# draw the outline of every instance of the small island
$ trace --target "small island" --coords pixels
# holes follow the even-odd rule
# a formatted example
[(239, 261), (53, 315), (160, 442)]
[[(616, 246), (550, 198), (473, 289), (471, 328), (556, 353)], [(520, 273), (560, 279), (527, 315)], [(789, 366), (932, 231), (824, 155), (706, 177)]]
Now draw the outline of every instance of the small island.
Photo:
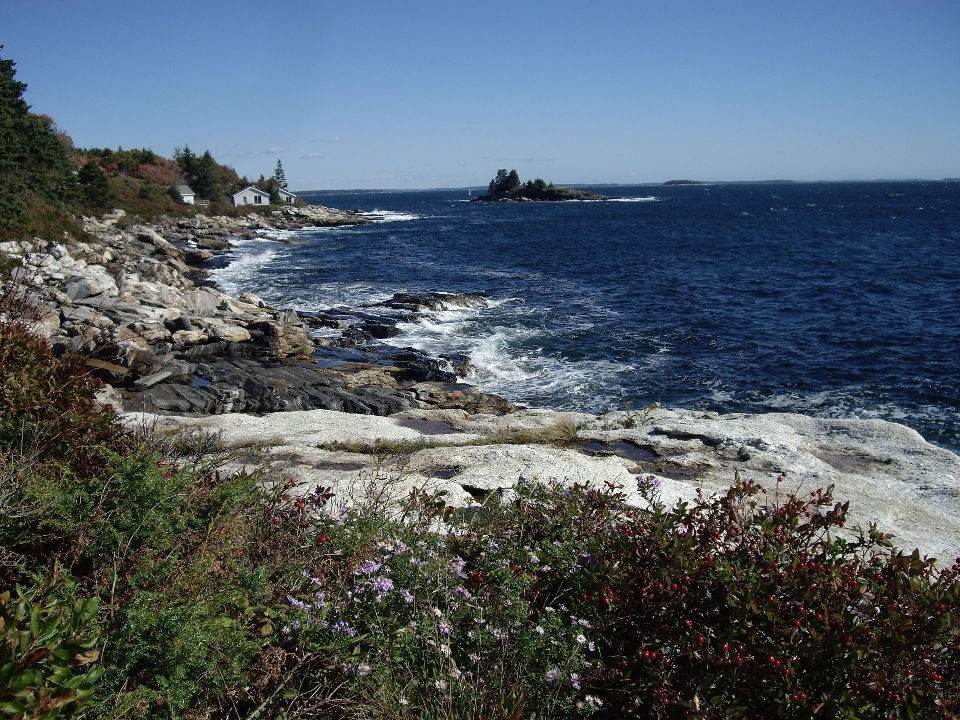
[(474, 198), (475, 201), (520, 202), (545, 201), (592, 200), (606, 200), (606, 196), (591, 192), (568, 187), (555, 186), (552, 182), (548, 184), (543, 179), (539, 178), (522, 183), (516, 170), (500, 169), (488, 186), (488, 193)]
[(665, 186), (684, 185), (697, 185), (702, 184), (702, 181), (683, 179), (676, 179), (674, 180), (670, 180), (663, 183)]

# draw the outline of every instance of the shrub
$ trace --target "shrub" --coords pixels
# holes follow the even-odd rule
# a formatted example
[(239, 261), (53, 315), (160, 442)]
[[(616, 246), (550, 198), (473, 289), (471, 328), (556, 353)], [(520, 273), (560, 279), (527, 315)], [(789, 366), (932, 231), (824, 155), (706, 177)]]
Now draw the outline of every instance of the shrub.
[(725, 495), (667, 509), (654, 500), (648, 510), (624, 512), (625, 519), (609, 546), (609, 567), (605, 564), (602, 626), (607, 674), (601, 682), (615, 712), (646, 717), (753, 717), (824, 718), (945, 716), (960, 710), (960, 627), (956, 622), (960, 601), (958, 566), (936, 570), (933, 561), (889, 550), (889, 539), (872, 527), (849, 540), (832, 532), (844, 526), (847, 504), (834, 503), (830, 490), (817, 490), (804, 500), (791, 495), (776, 502), (761, 502), (764, 491), (755, 483), (738, 480)]
[(87, 477), (101, 467), (107, 451), (122, 451), (127, 443), (114, 413), (100, 411), (92, 398), (102, 384), (88, 372), (81, 357), (69, 354), (57, 359), (44, 339), (32, 335), (26, 327), (18, 323), (0, 322), (0, 452), (32, 452), (43, 458), (54, 460), (64, 470), (81, 477)]
[(667, 508), (658, 501), (649, 477), (639, 480), (650, 501), (644, 509), (626, 506), (619, 489), (520, 482), (512, 501), (463, 512), (444, 509), (442, 499), (412, 495), (403, 518), (377, 520), (358, 510), (320, 511), (316, 499), (300, 499), (298, 521), (317, 547), (307, 573), (291, 590), (284, 628), (289, 672), (283, 709), (291, 719), (326, 710), (347, 717), (506, 717), (535, 712), (537, 717), (752, 717), (823, 718), (950, 717), (960, 708), (959, 565), (938, 570), (932, 561), (894, 551), (875, 527), (843, 538), (834, 532), (845, 525), (846, 505), (834, 502), (830, 490), (818, 490), (804, 500), (790, 495), (766, 501), (759, 485), (738, 480), (725, 495)]
[[(442, 530), (435, 524), (444, 513), (442, 499), (413, 493), (406, 506), (407, 518), (378, 520), (355, 509), (315, 515), (316, 555), (302, 582), (292, 590), (283, 633), (289, 638), (287, 646), (300, 660), (296, 680), (299, 684), (286, 709), (289, 717), (309, 716), (328, 705), (346, 707), (346, 716), (394, 717), (519, 717), (524, 706), (534, 709), (538, 717), (585, 715), (600, 705), (585, 689), (581, 678), (592, 672), (599, 656), (592, 622), (573, 613), (564, 594), (541, 592), (553, 573), (569, 574), (579, 561), (580, 548), (574, 543), (557, 543), (552, 535), (526, 533), (522, 515), (511, 509), (487, 508), (481, 513), (454, 515), (447, 511), (448, 526)], [(305, 512), (323, 503), (314, 495), (300, 501)], [(325, 689), (317, 693), (317, 678)]]
[(59, 568), (49, 577), (34, 576), (32, 584), (26, 588), (17, 586), (15, 598), (9, 590), (0, 594), (0, 710), (11, 717), (44, 720), (70, 716), (89, 701), (103, 670), (93, 665), (99, 655), (94, 621), (99, 605), (97, 598), (86, 599), (78, 595), (75, 580)]

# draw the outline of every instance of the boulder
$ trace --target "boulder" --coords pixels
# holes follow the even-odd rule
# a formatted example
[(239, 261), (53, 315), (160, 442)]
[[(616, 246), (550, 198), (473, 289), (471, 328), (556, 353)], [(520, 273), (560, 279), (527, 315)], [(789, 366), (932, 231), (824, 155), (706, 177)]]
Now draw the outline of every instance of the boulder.
[(251, 334), (246, 328), (239, 326), (218, 318), (210, 318), (205, 320), (203, 324), (206, 332), (211, 338), (231, 343), (243, 343), (251, 340)]
[(119, 292), (114, 279), (102, 265), (90, 265), (85, 268), (84, 274), (72, 277), (66, 284), (64, 291), (69, 298), (74, 301), (96, 295), (104, 294), (116, 296)]

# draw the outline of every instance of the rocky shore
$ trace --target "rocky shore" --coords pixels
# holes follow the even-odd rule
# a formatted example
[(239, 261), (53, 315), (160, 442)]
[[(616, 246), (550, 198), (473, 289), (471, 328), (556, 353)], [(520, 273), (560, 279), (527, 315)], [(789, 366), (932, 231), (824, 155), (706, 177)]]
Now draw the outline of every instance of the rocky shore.
[[(15, 273), (22, 299), (36, 311), (35, 327), (59, 350), (85, 354), (90, 370), (110, 385), (100, 398), (127, 413), (129, 421), (163, 427), (203, 428), (220, 433), (226, 446), (241, 448), (265, 442), (270, 464), (308, 489), (323, 484), (347, 496), (379, 474), (397, 493), (427, 486), (444, 492), (448, 505), (474, 507), (491, 493), (506, 494), (519, 479), (613, 483), (639, 503), (636, 478), (654, 476), (666, 500), (689, 499), (699, 487), (710, 493), (729, 485), (738, 474), (766, 484), (770, 503), (786, 490), (802, 492), (833, 484), (838, 501), (851, 500), (851, 527), (875, 522), (897, 545), (951, 562), (960, 552), (960, 456), (929, 444), (905, 426), (880, 421), (824, 420), (795, 415), (721, 415), (659, 408), (600, 416), (521, 409), (460, 381), (470, 368), (467, 356), (434, 357), (382, 342), (399, 334), (398, 323), (414, 321), (424, 312), (457, 305), (483, 306), (481, 295), (398, 295), (381, 305), (357, 310), (331, 310), (309, 315), (271, 306), (250, 292), (233, 298), (218, 290), (205, 269), (237, 239), (312, 226), (358, 225), (370, 221), (360, 214), (312, 207), (284, 209), (268, 216), (163, 218), (153, 223), (133, 222), (119, 210), (100, 219), (84, 218), (84, 228), (95, 242), (2, 242), (0, 252), (22, 261)], [(403, 441), (397, 467), (385, 468), (381, 452), (370, 452), (377, 441)]]
[[(467, 361), (464, 357), (431, 358), (418, 351), (384, 344), (378, 341), (397, 334), (396, 323), (415, 319), (418, 313), (447, 304), (483, 303), (482, 297), (449, 295), (401, 296), (368, 311), (331, 311), (308, 316), (271, 306), (249, 292), (235, 299), (217, 290), (204, 267), (231, 246), (231, 239), (256, 237), (279, 230), (363, 224), (371, 221), (358, 214), (314, 206), (305, 208), (287, 208), (267, 216), (165, 218), (150, 224), (133, 223), (119, 210), (101, 219), (84, 218), (84, 228), (97, 242), (8, 242), (0, 245), (0, 252), (23, 263), (15, 273), (38, 312), (37, 329), (59, 351), (73, 350), (86, 356), (91, 371), (111, 386), (103, 397), (121, 410), (194, 415), (322, 409), (379, 415), (414, 409), (459, 407), (473, 411), (506, 412), (513, 405), (458, 382), (454, 369)], [(334, 337), (313, 337), (317, 330)]]

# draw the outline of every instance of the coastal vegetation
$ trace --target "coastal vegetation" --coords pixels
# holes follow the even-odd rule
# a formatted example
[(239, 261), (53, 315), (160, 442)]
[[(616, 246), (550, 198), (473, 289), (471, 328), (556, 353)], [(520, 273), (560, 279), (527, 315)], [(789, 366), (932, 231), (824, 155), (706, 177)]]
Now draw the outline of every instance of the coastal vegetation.
[(515, 169), (508, 171), (504, 168), (499, 170), (488, 186), (488, 192), (474, 199), (478, 201), (551, 201), (574, 200), (589, 200), (606, 199), (602, 195), (572, 188), (555, 186), (552, 182), (548, 184), (541, 178), (529, 180), (525, 183), (521, 182), (519, 175)]
[(186, 146), (175, 149), (173, 159), (165, 158), (149, 149), (76, 148), (70, 137), (48, 116), (32, 113), (23, 96), (27, 86), (17, 79), (14, 60), (0, 58), (0, 137), (4, 138), (0, 146), (0, 240), (40, 237), (61, 238), (65, 232), (77, 239), (84, 239), (84, 233), (75, 219), (77, 215), (101, 213), (116, 207), (143, 218), (152, 218), (162, 214), (191, 214), (201, 211), (197, 206), (185, 204), (175, 186), (187, 183), (199, 198), (210, 202), (208, 211), (223, 214), (250, 212), (249, 208), (233, 208), (229, 195), (252, 184), (271, 194), (273, 204), (280, 204), (276, 190), (286, 185), (278, 162), (279, 175), (253, 182), (216, 161), (208, 150), (197, 156)]
[[(655, 477), (637, 476), (642, 506), (627, 504), (624, 487), (518, 480), (511, 492), (488, 494), (466, 511), (447, 507), (444, 497), (419, 488), (387, 504), (403, 470), (386, 460), (404, 447), (373, 446), (385, 461), (356, 500), (299, 484), (273, 470), (263, 447), (227, 448), (217, 436), (194, 432), (166, 435), (148, 426), (131, 427), (94, 399), (101, 386), (83, 356), (54, 350), (33, 332), (41, 318), (12, 260), (0, 266), (0, 710), (15, 720), (67, 718), (512, 718), (950, 718), (960, 713), (960, 558), (950, 567), (898, 550), (874, 526), (852, 533), (845, 527), (847, 508), (826, 489), (801, 496), (772, 492), (733, 476), (728, 492), (668, 506), (660, 498)], [(1, 61), (0, 220), (5, 237), (82, 238), (74, 213), (120, 202), (152, 212), (167, 207), (186, 212), (167, 190), (181, 171), (215, 196), (233, 181), (221, 167), (184, 149), (167, 161), (146, 150), (84, 151), (81, 159), (51, 121), (29, 114), (9, 61)], [(502, 435), (499, 442), (566, 444), (577, 428), (562, 422), (536, 433)]]

